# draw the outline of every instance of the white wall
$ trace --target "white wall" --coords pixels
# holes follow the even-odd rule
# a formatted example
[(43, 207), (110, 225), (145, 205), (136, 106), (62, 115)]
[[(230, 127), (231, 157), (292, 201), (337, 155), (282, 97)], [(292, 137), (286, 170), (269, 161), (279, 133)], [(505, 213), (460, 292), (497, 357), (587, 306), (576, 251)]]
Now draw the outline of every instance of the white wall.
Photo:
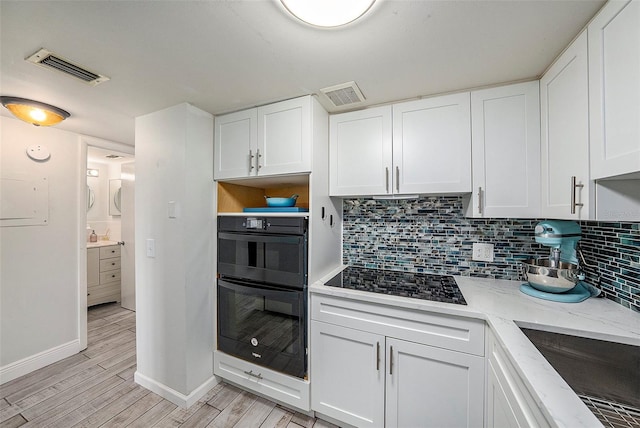
[[(137, 350), (138, 363), (135, 378), (138, 383), (182, 406), (189, 406), (215, 383), (213, 375), (213, 264), (214, 250), (213, 227), (213, 116), (185, 103), (171, 108), (136, 118), (136, 175), (135, 206)], [(147, 257), (146, 242), (149, 238), (155, 241), (155, 257)], [(169, 218), (168, 205), (171, 200), (176, 204), (176, 218)]]
[[(41, 226), (0, 227), (0, 382), (6, 382), (12, 378), (79, 351), (78, 314), (79, 259), (86, 256), (79, 244), (79, 208), (84, 199), (80, 194), (81, 185), (85, 180), (85, 175), (80, 173), (84, 162), (79, 135), (53, 128), (37, 127), (15, 119), (0, 117), (0, 172), (2, 176), (15, 173), (26, 173), (38, 177), (47, 177), (49, 189), (49, 210), (48, 225)], [(46, 146), (51, 152), (50, 160), (37, 163), (26, 156), (26, 148), (34, 143)]]

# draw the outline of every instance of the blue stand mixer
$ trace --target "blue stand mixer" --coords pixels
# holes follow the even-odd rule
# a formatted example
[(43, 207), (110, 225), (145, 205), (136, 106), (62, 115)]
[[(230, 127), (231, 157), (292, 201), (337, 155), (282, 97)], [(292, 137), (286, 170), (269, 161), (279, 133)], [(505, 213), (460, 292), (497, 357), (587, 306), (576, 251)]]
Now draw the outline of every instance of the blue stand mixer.
[(546, 220), (537, 224), (534, 229), (535, 241), (550, 248), (550, 256), (523, 261), (524, 274), (528, 282), (521, 285), (519, 290), (528, 295), (547, 300), (568, 303), (575, 303), (580, 302), (593, 295), (597, 295), (600, 291), (596, 288), (583, 282), (584, 275), (579, 268), (577, 244), (581, 237), (581, 227), (574, 221)]

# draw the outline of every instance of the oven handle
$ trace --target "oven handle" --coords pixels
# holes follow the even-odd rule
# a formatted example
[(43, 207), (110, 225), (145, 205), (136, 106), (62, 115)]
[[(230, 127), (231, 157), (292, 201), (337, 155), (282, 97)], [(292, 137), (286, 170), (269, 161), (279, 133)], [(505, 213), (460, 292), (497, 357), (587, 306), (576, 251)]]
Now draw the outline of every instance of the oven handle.
[(254, 234), (250, 234), (230, 233), (218, 232), (218, 238), (227, 240), (249, 242), (281, 243), (292, 244), (299, 244), (303, 240), (303, 236), (299, 236), (293, 235), (294, 236), (281, 235), (273, 236)]
[(257, 289), (262, 290), (265, 296), (273, 296), (284, 293), (286, 294), (304, 292), (304, 287), (296, 288), (286, 288), (268, 285), (268, 284), (241, 283), (227, 279), (218, 279), (218, 285), (235, 291), (246, 292)]

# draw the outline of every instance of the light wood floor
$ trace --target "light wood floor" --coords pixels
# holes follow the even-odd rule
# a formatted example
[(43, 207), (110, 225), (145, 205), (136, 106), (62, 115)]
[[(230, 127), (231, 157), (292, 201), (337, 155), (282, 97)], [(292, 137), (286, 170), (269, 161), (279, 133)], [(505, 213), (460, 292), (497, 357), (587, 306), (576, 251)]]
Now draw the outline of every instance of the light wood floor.
[(335, 425), (294, 412), (265, 399), (224, 383), (218, 384), (196, 404), (187, 409), (180, 408), (170, 402), (134, 383), (133, 376), (136, 369), (135, 330), (135, 313), (122, 308), (117, 304), (108, 304), (91, 308), (88, 313), (88, 348), (83, 352), (19, 378), (0, 386), (0, 427), (58, 427), (62, 428), (77, 427), (247, 427), (310, 428), (335, 427)]

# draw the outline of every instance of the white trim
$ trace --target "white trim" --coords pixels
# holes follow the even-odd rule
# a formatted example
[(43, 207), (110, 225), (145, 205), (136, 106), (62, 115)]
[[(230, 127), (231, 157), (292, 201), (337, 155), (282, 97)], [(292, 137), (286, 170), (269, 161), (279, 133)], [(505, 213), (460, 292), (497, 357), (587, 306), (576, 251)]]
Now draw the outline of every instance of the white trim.
[(78, 339), (74, 340), (39, 353), (22, 359), (4, 366), (0, 367), (0, 385), (24, 375), (78, 353), (81, 351), (80, 343)]
[(134, 379), (136, 383), (183, 408), (188, 408), (194, 404), (208, 392), (208, 391), (221, 381), (218, 377), (212, 376), (198, 387), (192, 391), (189, 395), (185, 395), (177, 391), (142, 374), (137, 370), (134, 375)]
[(87, 201), (87, 184), (85, 172), (87, 168), (87, 151), (88, 147), (81, 137), (79, 143), (81, 168), (79, 170), (79, 176), (77, 180), (78, 186), (77, 190), (79, 203), (78, 206), (78, 227), (77, 232), (78, 254), (78, 282), (77, 307), (78, 311), (77, 324), (80, 349), (86, 349), (88, 345), (87, 294), (87, 254), (86, 247)]

